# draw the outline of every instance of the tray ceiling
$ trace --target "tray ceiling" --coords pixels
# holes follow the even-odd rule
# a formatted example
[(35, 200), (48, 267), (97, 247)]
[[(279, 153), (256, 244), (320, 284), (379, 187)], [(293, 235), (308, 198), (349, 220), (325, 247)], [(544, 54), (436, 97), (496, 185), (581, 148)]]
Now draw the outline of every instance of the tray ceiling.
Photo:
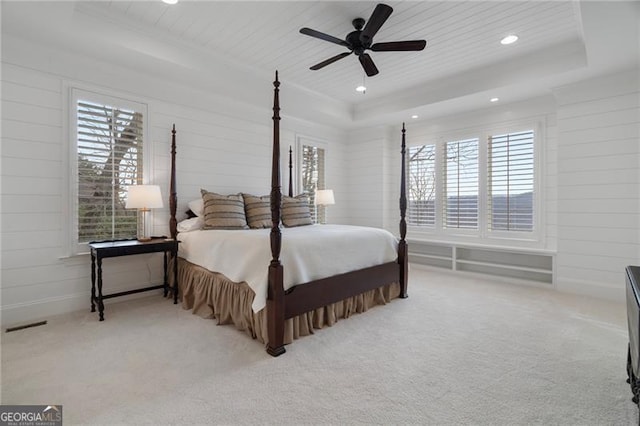
[[(303, 118), (348, 127), (396, 122), (417, 113), (422, 117), (440, 115), (486, 107), (489, 97), (498, 96), (507, 103), (552, 93), (550, 89), (581, 79), (635, 65), (638, 61), (638, 25), (640, 2), (556, 1), (386, 1), (395, 10), (375, 37), (374, 42), (426, 39), (428, 47), (422, 52), (369, 52), (381, 73), (373, 77), (366, 77), (356, 57), (352, 55), (317, 71), (308, 70), (310, 66), (347, 50), (340, 46), (300, 34), (299, 28), (308, 27), (341, 38), (352, 30), (351, 20), (358, 17), (368, 19), (377, 2), (368, 1), (181, 1), (173, 6), (159, 1), (113, 1), (41, 2), (2, 1), (2, 32), (93, 57), (106, 63), (133, 68), (235, 98), (241, 102), (253, 103), (269, 96), (270, 87), (263, 82), (272, 80), (274, 69), (279, 71), (293, 110)], [(506, 34), (519, 35), (519, 42), (504, 47), (499, 42)], [(357, 93), (354, 89), (365, 80), (366, 94)]]
[[(353, 104), (446, 77), (450, 74), (474, 69), (581, 38), (577, 9), (572, 1), (471, 2), (388, 2), (395, 10), (375, 38), (376, 42), (412, 39), (427, 39), (427, 48), (421, 52), (370, 52), (381, 74), (366, 79), (356, 56), (350, 56), (318, 71), (310, 71), (309, 66), (347, 50), (339, 46), (302, 35), (297, 31), (304, 26), (342, 38), (353, 29), (351, 22), (356, 16), (368, 19), (376, 3), (367, 1), (343, 2), (282, 1), (278, 2), (194, 2), (184, 1), (172, 6), (156, 1), (113, 1), (92, 3), (93, 10), (110, 19), (121, 16), (129, 22), (136, 22), (140, 29), (152, 28), (217, 55), (261, 71), (278, 69), (286, 79), (310, 90)], [(498, 41), (511, 32), (518, 34), (521, 40), (513, 46), (502, 46)], [(354, 89), (364, 80), (368, 89), (366, 95), (358, 94)]]

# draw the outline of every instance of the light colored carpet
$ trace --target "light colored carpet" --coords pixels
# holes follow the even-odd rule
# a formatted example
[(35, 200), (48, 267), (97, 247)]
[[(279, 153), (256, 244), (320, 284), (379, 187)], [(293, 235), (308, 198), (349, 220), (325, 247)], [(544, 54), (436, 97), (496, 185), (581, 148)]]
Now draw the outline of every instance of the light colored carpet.
[(627, 336), (624, 305), (442, 271), (412, 268), (410, 275), (409, 300), (397, 300), (346, 320), (288, 345), (286, 354), (274, 359), (266, 354), (261, 344), (231, 326), (216, 326), (213, 321), (202, 319), (158, 296), (107, 305), (106, 322), (98, 323), (96, 314), (81, 312), (51, 319), (45, 326), (2, 335), (2, 404), (63, 404), (65, 424), (486, 424), (603, 425), (638, 424), (638, 409), (632, 402), (625, 371)]

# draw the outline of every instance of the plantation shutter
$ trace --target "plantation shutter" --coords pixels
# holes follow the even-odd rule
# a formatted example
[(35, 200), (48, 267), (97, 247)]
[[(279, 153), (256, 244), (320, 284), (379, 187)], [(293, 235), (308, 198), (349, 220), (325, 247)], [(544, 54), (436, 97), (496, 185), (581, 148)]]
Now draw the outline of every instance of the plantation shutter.
[(325, 184), (325, 150), (316, 146), (302, 145), (302, 168), (301, 168), (303, 192), (309, 195), (310, 202), (309, 207), (313, 223), (324, 223), (325, 219), (325, 207), (315, 205), (315, 192), (319, 189), (326, 189)]
[(436, 145), (423, 145), (409, 148), (408, 169), (408, 202), (408, 224), (415, 226), (422, 226), (435, 227), (435, 182), (436, 176), (435, 169)]
[(465, 140), (446, 143), (444, 153), (444, 178), (443, 227), (448, 228), (457, 228), (478, 229), (478, 174), (478, 139)]
[(490, 136), (488, 146), (488, 225), (490, 230), (511, 231), (533, 231), (533, 221), (534, 171), (534, 133), (532, 129), (522, 132)]
[(78, 244), (97, 240), (135, 238), (137, 234), (137, 210), (125, 209), (127, 186), (142, 183), (143, 145), (143, 113), (108, 105), (104, 105), (84, 100), (78, 100), (76, 104), (77, 120), (77, 233)]

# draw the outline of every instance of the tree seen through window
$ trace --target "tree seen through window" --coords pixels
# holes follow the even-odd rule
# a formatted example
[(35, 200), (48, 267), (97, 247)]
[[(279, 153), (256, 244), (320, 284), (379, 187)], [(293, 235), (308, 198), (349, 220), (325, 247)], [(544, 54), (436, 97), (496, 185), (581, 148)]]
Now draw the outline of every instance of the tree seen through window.
[(77, 222), (78, 242), (83, 243), (96, 240), (134, 238), (137, 234), (137, 210), (125, 209), (127, 186), (142, 183), (142, 159), (143, 115), (138, 112), (83, 100), (78, 100), (77, 107)]

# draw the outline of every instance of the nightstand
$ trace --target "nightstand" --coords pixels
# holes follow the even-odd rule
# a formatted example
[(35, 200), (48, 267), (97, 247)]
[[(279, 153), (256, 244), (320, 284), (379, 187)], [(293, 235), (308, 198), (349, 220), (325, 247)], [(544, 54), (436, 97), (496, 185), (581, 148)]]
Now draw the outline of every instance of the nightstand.
[[(144, 242), (136, 240), (127, 240), (96, 242), (89, 243), (91, 254), (91, 279), (92, 283), (91, 292), (91, 312), (95, 312), (96, 303), (98, 305), (100, 322), (104, 320), (104, 305), (103, 300), (105, 299), (162, 288), (166, 297), (169, 289), (168, 278), (168, 253), (177, 260), (178, 246), (179, 241), (161, 238), (157, 238), (150, 241)], [(102, 294), (102, 259), (107, 258), (149, 253), (164, 252), (164, 281), (162, 285), (156, 285), (148, 287), (105, 295)], [(178, 289), (177, 268), (174, 268), (174, 283), (173, 288), (174, 304), (177, 304)], [(96, 292), (96, 262), (97, 264), (97, 295)]]

